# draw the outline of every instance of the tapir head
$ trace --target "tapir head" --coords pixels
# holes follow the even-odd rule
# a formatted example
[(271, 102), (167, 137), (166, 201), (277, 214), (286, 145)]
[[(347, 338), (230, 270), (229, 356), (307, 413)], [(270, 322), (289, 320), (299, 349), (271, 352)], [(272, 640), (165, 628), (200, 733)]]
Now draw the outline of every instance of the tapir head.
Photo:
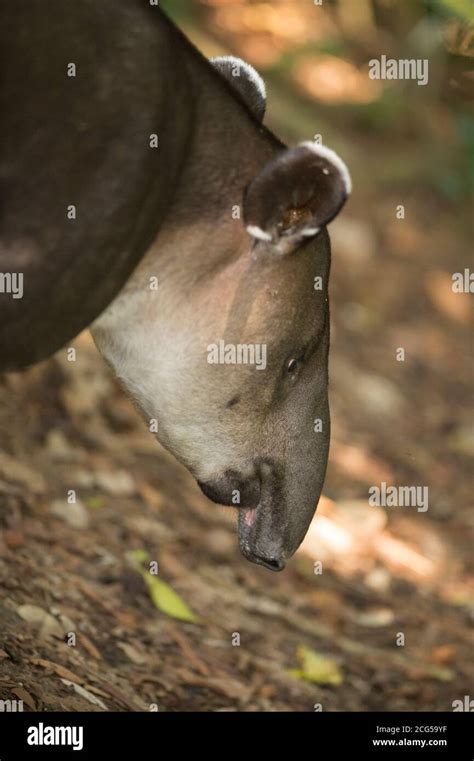
[[(342, 207), (351, 189), (348, 171), (338, 156), (328, 149), (308, 142), (291, 149), (272, 145), (271, 156), (252, 176), (243, 179), (240, 197), (216, 202), (212, 215), (207, 208), (200, 219), (187, 226), (178, 223), (181, 213), (178, 206), (173, 224), (162, 232), (125, 290), (93, 327), (96, 343), (150, 421), (157, 421), (159, 440), (193, 473), (205, 495), (216, 503), (238, 507), (240, 547), (246, 558), (273, 570), (280, 570), (302, 541), (316, 509), (325, 476), (329, 444), (328, 373), (329, 322), (328, 289), (330, 250), (326, 226)], [(227, 58), (214, 61), (215, 67), (230, 83), (255, 117), (263, 117), (264, 89), (259, 76), (245, 63)], [(188, 253), (176, 267), (176, 247)], [(157, 290), (150, 290), (149, 282), (156, 275), (160, 283)], [(233, 208), (242, 209), (242, 214), (232, 215)], [(223, 185), (217, 192), (226, 197)], [(231, 80), (237, 66), (240, 74)]]

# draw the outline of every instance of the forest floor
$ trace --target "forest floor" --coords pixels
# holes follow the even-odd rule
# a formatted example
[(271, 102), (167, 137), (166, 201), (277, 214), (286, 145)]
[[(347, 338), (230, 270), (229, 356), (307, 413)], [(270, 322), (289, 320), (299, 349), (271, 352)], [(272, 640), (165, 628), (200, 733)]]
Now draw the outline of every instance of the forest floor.
[[(360, 132), (323, 122), (322, 126), (351, 167), (356, 191), (346, 210), (330, 229), (333, 241), (331, 382), (332, 444), (324, 494), (305, 542), (282, 574), (249, 564), (239, 555), (234, 511), (208, 503), (189, 474), (159, 447), (97, 353), (87, 332), (76, 339), (77, 360), (69, 363), (65, 350), (28, 372), (3, 376), (0, 386), (0, 700), (23, 700), (24, 710), (59, 711), (267, 711), (360, 710), (452, 710), (452, 702), (472, 693), (472, 554), (471, 547), (473, 430), (466, 415), (470, 397), (470, 376), (467, 362), (469, 295), (452, 293), (451, 276), (466, 260), (468, 244), (458, 208), (423, 184), (396, 177), (398, 159), (422, 169), (434, 156), (421, 153), (420, 142), (394, 142), (365, 140)], [(429, 509), (369, 507), (367, 489), (384, 481), (389, 484), (429, 486)], [(197, 615), (194, 623), (176, 619), (158, 609), (141, 569), (149, 561), (158, 563), (158, 577)], [(274, 87), (271, 123), (292, 138), (296, 131), (278, 112), (293, 113), (288, 89)], [(394, 215), (399, 202), (409, 210), (404, 221)], [(71, 489), (77, 494), (76, 505), (66, 501)], [(405, 361), (397, 361), (397, 349), (405, 349)]]
[[(336, 245), (341, 261), (333, 267), (333, 343), (331, 369), (333, 436), (325, 494), (302, 548), (280, 575), (250, 564), (239, 555), (233, 510), (209, 504), (187, 472), (158, 446), (96, 352), (88, 333), (78, 337), (76, 362), (68, 362), (65, 352), (25, 373), (4, 376), (0, 389), (0, 699), (22, 699), (26, 710), (189, 710), (312, 710), (317, 703), (325, 710), (447, 710), (472, 689), (468, 607), (471, 601), (469, 521), (471, 433), (462, 414), (468, 391), (462, 344), (463, 324), (433, 313), (427, 302), (410, 326), (405, 323), (410, 297), (410, 276), (387, 250), (383, 259), (388, 297), (373, 320), (369, 305), (362, 316), (349, 304), (359, 300), (357, 274), (346, 275), (342, 241)], [(200, 619), (194, 623), (172, 619), (156, 608), (137, 564), (144, 555), (158, 563), (159, 574)], [(368, 487), (382, 483), (429, 485), (429, 509), (368, 507)], [(394, 360), (396, 347), (417, 345), (416, 356), (401, 364)], [(309, 681), (292, 672), (301, 668), (302, 647), (318, 657), (302, 669)], [(77, 493), (76, 506), (66, 501), (70, 489)], [(344, 238), (342, 221), (334, 238)], [(409, 308), (416, 312), (417, 296)]]

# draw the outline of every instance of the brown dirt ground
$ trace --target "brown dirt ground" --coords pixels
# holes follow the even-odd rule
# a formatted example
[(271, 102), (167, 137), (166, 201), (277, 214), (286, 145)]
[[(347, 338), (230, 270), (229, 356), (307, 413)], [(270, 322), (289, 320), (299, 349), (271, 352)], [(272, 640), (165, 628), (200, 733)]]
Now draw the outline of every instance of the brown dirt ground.
[[(473, 438), (467, 415), (471, 379), (467, 362), (469, 295), (451, 292), (451, 274), (467, 266), (467, 229), (459, 206), (440, 198), (423, 181), (434, 159), (404, 126), (399, 144), (381, 134), (378, 143), (335, 121), (321, 124), (352, 168), (356, 191), (344, 214), (330, 227), (333, 236), (331, 390), (333, 437), (325, 494), (304, 546), (281, 575), (251, 565), (238, 555), (233, 512), (208, 503), (185, 470), (157, 445), (95, 351), (87, 333), (76, 339), (77, 362), (67, 362), (66, 351), (25, 373), (3, 376), (0, 386), (0, 699), (23, 699), (26, 710), (149, 710), (154, 703), (162, 710), (311, 711), (318, 702), (324, 710), (451, 710), (452, 701), (473, 693), (469, 627), (473, 589), (470, 545)], [(131, 558), (133, 550), (144, 550), (159, 564), (159, 574), (200, 617), (199, 623), (184, 623), (159, 612)], [(400, 485), (429, 485), (430, 510), (368, 508), (367, 489), (383, 480)], [(342, 675), (342, 684), (320, 684), (296, 678), (290, 670), (298, 667), (297, 649), (303, 645), (319, 653), (334, 672), (334, 660)], [(288, 122), (293, 104), (287, 90), (274, 88), (272, 122), (281, 127), (279, 109), (284, 109), (288, 137), (297, 137)], [(56, 505), (74, 488), (83, 507), (72, 527)], [(395, 220), (394, 208), (404, 202), (408, 211), (405, 221)], [(416, 180), (400, 171), (401, 161), (413, 164)], [(405, 362), (395, 360), (398, 346), (406, 350)], [(323, 574), (314, 574), (314, 562), (323, 561)], [(67, 643), (67, 632), (76, 632), (76, 646)], [(318, 131), (306, 109), (308, 130)], [(240, 634), (240, 647), (231, 644), (234, 633)], [(405, 646), (396, 645), (400, 632), (405, 635)]]

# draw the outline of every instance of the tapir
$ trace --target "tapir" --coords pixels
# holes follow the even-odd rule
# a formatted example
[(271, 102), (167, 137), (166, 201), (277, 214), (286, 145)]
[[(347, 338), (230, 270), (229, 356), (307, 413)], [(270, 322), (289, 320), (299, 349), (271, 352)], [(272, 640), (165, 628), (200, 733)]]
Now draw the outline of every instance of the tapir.
[(157, 421), (157, 439), (187, 467), (209, 500), (238, 508), (240, 550), (246, 558), (271, 570), (281, 570), (302, 541), (312, 519), (324, 481), (330, 437), (328, 382), (330, 245), (326, 226), (339, 213), (351, 190), (350, 174), (342, 160), (327, 147), (308, 141), (287, 149), (263, 124), (266, 95), (262, 79), (250, 65), (231, 57), (206, 60), (151, 0), (74, 0), (49, 0), (46, 12), (43, 0), (4, 0), (0, 12), (2, 64), (0, 143), (0, 369), (18, 370), (48, 357), (89, 326), (100, 352), (148, 421)]

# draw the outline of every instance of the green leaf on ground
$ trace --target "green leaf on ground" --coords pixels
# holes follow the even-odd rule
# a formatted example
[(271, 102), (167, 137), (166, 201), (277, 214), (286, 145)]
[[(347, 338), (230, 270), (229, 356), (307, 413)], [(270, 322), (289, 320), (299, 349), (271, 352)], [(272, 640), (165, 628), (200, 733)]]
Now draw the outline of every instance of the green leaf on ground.
[(339, 666), (335, 660), (325, 656), (304, 646), (299, 646), (297, 650), (297, 658), (301, 668), (290, 670), (290, 673), (297, 678), (306, 680), (316, 684), (325, 685), (340, 686), (344, 680)]
[(169, 616), (179, 620), (197, 623), (199, 619), (188, 606), (167, 583), (151, 574), (146, 570), (140, 567), (140, 572), (148, 588), (152, 600), (156, 608)]

